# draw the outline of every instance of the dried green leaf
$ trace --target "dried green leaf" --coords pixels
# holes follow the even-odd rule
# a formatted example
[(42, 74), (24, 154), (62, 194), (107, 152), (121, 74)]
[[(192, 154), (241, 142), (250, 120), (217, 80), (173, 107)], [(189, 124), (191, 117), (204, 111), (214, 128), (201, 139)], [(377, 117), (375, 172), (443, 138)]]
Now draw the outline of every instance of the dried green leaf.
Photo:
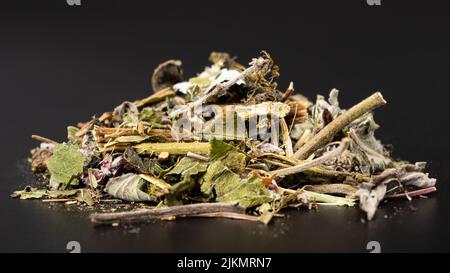
[(97, 179), (93, 173), (93, 169), (91, 168), (89, 168), (88, 171), (88, 176), (89, 182), (91, 187), (95, 189), (96, 187), (97, 189), (98, 183)]
[(212, 162), (208, 167), (207, 171), (205, 174), (202, 178), (201, 183), (201, 190), (205, 195), (210, 196), (212, 195), (212, 191), (214, 186), (214, 182), (226, 169), (223, 163), (219, 160)]
[(140, 173), (147, 174), (151, 174), (155, 176), (158, 176), (164, 169), (157, 161), (156, 159), (155, 159), (144, 157), (139, 156), (133, 148), (129, 147), (125, 150), (125, 151), (123, 155), (124, 159), (137, 171)]
[(80, 189), (75, 197), (76, 200), (89, 206), (93, 206), (95, 203), (94, 197), (92, 193), (89, 189)]
[(259, 217), (259, 221), (267, 225), (272, 219), (275, 213), (274, 212), (270, 203), (265, 203), (256, 208), (260, 215)]
[(218, 160), (222, 161), (222, 163), (234, 172), (238, 173), (242, 173), (245, 169), (245, 167), (249, 159), (247, 155), (237, 148), (221, 140), (214, 139), (210, 141), (211, 147), (209, 157), (209, 161), (212, 162)]
[(35, 199), (50, 198), (48, 199), (63, 198), (70, 197), (75, 195), (80, 191), (76, 189), (72, 190), (57, 190), (51, 191), (44, 189), (39, 189), (27, 187), (27, 188), (21, 191), (15, 191), (12, 196), (13, 197), (20, 197), (20, 199)]
[(84, 156), (79, 150), (77, 145), (57, 144), (54, 149), (53, 154), (47, 161), (47, 166), (50, 172), (54, 187), (59, 183), (61, 183), (65, 186), (69, 185), (73, 180), (77, 180), (77, 177), (81, 174), (83, 170), (84, 160)]
[(68, 126), (67, 129), (67, 139), (70, 141), (77, 141), (78, 139), (76, 135), (76, 134), (79, 130), (79, 128), (74, 126)]
[(113, 115), (113, 119), (112, 120), (115, 127), (118, 127), (123, 123), (137, 124), (139, 120), (139, 111), (137, 107), (134, 103), (126, 101), (125, 101), (114, 109)]
[(171, 194), (177, 195), (191, 188), (195, 185), (196, 179), (198, 174), (204, 173), (207, 169), (208, 163), (195, 159), (188, 157), (183, 157), (174, 167), (174, 168), (169, 171), (165, 176), (166, 177), (170, 176), (179, 175), (180, 177), (180, 181), (172, 186), (171, 190)]
[(162, 116), (160, 112), (156, 111), (154, 108), (150, 107), (144, 107), (139, 114), (139, 117), (140, 121), (156, 124), (160, 124), (162, 120)]
[(209, 161), (214, 161), (222, 158), (228, 153), (232, 151), (236, 151), (235, 152), (239, 151), (237, 148), (221, 140), (218, 140), (214, 139), (210, 141), (210, 146)]
[(353, 154), (359, 169), (363, 174), (369, 175), (383, 170), (387, 168), (391, 161), (388, 153), (383, 146), (380, 141), (375, 138), (374, 131), (380, 127), (374, 122), (373, 116), (371, 113), (361, 118), (357, 124), (349, 128), (349, 135), (352, 141), (350, 146), (350, 150)]
[(225, 202), (238, 201), (240, 206), (247, 208), (253, 207), (268, 202), (272, 202), (273, 199), (260, 178), (253, 177), (242, 179), (236, 174), (226, 169), (214, 182), (214, 189), (216, 193), (216, 201), (221, 202)]
[(20, 199), (40, 199), (46, 196), (47, 194), (47, 190), (43, 189), (32, 189), (29, 191), (24, 191), (20, 193)]
[(147, 193), (147, 184), (138, 174), (128, 173), (121, 176), (110, 179), (105, 188), (105, 191), (109, 194), (117, 198), (128, 201), (156, 201), (156, 197), (152, 196)]

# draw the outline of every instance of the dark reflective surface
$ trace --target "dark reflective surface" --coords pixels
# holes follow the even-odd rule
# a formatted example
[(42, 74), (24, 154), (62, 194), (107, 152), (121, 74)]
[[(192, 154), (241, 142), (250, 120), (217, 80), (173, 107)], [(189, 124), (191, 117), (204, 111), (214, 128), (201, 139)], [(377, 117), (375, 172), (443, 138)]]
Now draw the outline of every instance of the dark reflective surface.
[[(0, 90), (2, 98), (1, 112), (0, 187), (0, 251), (64, 252), (68, 241), (79, 241), (83, 251), (133, 251), (164, 252), (183, 251), (306, 252), (349, 251), (366, 252), (367, 241), (380, 241), (382, 251), (449, 251), (450, 210), (448, 125), (449, 64), (449, 20), (444, 8), (425, 3), (394, 6), (383, 0), (383, 6), (372, 10), (361, 1), (341, 3), (294, 4), (289, 1), (270, 7), (260, 4), (228, 3), (234, 8), (221, 10), (204, 5), (193, 8), (188, 4), (142, 4), (137, 1), (86, 1), (78, 9), (67, 7), (63, 0), (29, 5), (22, 1), (14, 7), (7, 3), (0, 10)], [(109, 110), (124, 100), (133, 100), (149, 95), (151, 70), (159, 63), (170, 58), (182, 58), (186, 76), (191, 76), (207, 64), (208, 53), (213, 50), (223, 50), (239, 56), (244, 64), (261, 49), (269, 50), (281, 67), (280, 88), (284, 88), (294, 79), (298, 91), (313, 99), (317, 92), (326, 95), (333, 86), (341, 90), (340, 100), (343, 107), (347, 108), (377, 90), (381, 90), (389, 103), (374, 115), (381, 128), (377, 134), (383, 142), (393, 144), (396, 149), (394, 155), (412, 161), (429, 160), (431, 176), (438, 178), (439, 192), (428, 199), (402, 200), (383, 204), (374, 222), (361, 224), (361, 213), (355, 208), (321, 207), (316, 211), (292, 210), (269, 226), (238, 221), (213, 219), (186, 219), (173, 222), (156, 221), (150, 224), (125, 228), (93, 228), (87, 217), (88, 213), (58, 206), (51, 208), (39, 201), (21, 201), (8, 198), (11, 192), (28, 184), (31, 179), (23, 169), (29, 149), (37, 144), (28, 137), (34, 132), (60, 141), (65, 138), (65, 126), (90, 118), (92, 114)]]

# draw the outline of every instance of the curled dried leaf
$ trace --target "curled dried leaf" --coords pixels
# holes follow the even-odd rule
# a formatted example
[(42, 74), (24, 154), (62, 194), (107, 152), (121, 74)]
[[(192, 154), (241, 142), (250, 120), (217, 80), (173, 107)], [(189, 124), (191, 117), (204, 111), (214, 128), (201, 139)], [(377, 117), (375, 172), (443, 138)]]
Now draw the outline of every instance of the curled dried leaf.
[(167, 87), (172, 86), (177, 83), (183, 81), (183, 72), (181, 66), (182, 64), (180, 60), (168, 60), (157, 67), (154, 71), (151, 82), (152, 84), (153, 92), (156, 92)]

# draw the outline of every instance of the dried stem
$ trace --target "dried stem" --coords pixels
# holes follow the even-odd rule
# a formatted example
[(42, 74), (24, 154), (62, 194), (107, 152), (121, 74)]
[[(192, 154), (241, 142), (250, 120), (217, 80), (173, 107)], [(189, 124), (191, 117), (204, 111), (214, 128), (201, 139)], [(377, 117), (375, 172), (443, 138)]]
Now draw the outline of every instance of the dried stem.
[(307, 191), (308, 190), (318, 193), (335, 194), (343, 194), (347, 195), (354, 196), (357, 190), (357, 188), (353, 186), (345, 184), (322, 184), (320, 185), (308, 185), (304, 187)]
[(249, 221), (256, 222), (260, 221), (258, 216), (248, 215), (243, 213), (227, 212), (213, 212), (209, 213), (204, 213), (195, 215), (191, 215), (191, 216), (196, 217), (206, 217), (217, 218), (215, 217), (221, 218), (225, 218), (239, 220), (244, 220)]
[(57, 144), (59, 143), (55, 141), (38, 135), (32, 135), (31, 137), (36, 140), (40, 141), (41, 142), (53, 144)]
[(395, 198), (408, 197), (413, 197), (423, 195), (437, 191), (437, 188), (435, 187), (430, 187), (426, 188), (413, 191), (406, 192), (404, 193), (394, 194), (386, 196), (384, 197), (387, 198)]
[(284, 118), (280, 118), (281, 136), (283, 143), (285, 147), (285, 152), (287, 157), (291, 157), (294, 155), (293, 150), (292, 143), (291, 139), (289, 135), (289, 129), (287, 124)]
[(70, 198), (64, 198), (60, 199), (44, 199), (41, 201), (45, 203), (62, 202), (73, 201), (76, 199)]
[(193, 204), (151, 209), (145, 209), (134, 211), (111, 213), (94, 213), (90, 215), (90, 218), (93, 223), (102, 224), (109, 224), (115, 222), (126, 222), (141, 221), (151, 219), (156, 219), (166, 217), (189, 216), (207, 213), (227, 212), (240, 213), (244, 213), (244, 209), (236, 204), (238, 203), (200, 203), (196, 204)]
[(150, 175), (144, 174), (140, 174), (140, 177), (147, 181), (148, 182), (160, 188), (166, 193), (168, 193), (171, 187), (172, 186), (163, 180), (157, 178)]
[(310, 161), (304, 162), (292, 167), (276, 170), (268, 173), (271, 175), (278, 176), (284, 176), (301, 172), (310, 169), (319, 165), (341, 154), (348, 146), (350, 141), (348, 138), (344, 138), (341, 142), (341, 143), (338, 147), (331, 151), (326, 153), (320, 157)]
[(197, 154), (192, 152), (189, 152), (185, 155), (188, 157), (189, 157), (203, 161), (208, 161), (208, 158), (204, 156), (200, 155)]
[(327, 203), (340, 206), (345, 205), (349, 206), (353, 206), (355, 204), (355, 200), (351, 198), (349, 198), (339, 197), (327, 194), (313, 192), (302, 189), (298, 190), (287, 189), (279, 187), (278, 188), (284, 192), (290, 194), (296, 194), (299, 196), (304, 196), (309, 200), (320, 203)]
[(208, 154), (210, 149), (210, 143), (206, 142), (197, 142), (193, 143), (144, 143), (135, 145), (134, 147), (139, 154), (147, 154), (156, 153), (158, 154), (162, 152), (167, 152), (170, 154), (186, 154), (189, 152), (200, 154)]
[(290, 82), (289, 86), (285, 92), (282, 96), (282, 99), (280, 100), (284, 101), (288, 100), (290, 96), (294, 93), (294, 86), (293, 82)]
[(315, 135), (307, 142), (294, 154), (294, 158), (299, 159), (305, 159), (314, 152), (328, 143), (333, 140), (334, 136), (353, 121), (363, 115), (386, 103), (380, 92), (377, 92), (372, 95), (346, 111), (331, 122)]

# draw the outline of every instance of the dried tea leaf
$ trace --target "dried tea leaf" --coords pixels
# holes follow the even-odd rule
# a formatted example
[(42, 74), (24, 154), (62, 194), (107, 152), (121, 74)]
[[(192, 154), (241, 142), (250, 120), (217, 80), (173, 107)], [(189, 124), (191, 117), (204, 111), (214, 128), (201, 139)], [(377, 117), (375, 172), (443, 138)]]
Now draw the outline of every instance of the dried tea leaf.
[(201, 192), (208, 196), (211, 196), (212, 194), (213, 187), (215, 186), (214, 182), (226, 169), (225, 165), (219, 160), (213, 162), (209, 165), (207, 170), (201, 181)]
[(53, 154), (47, 161), (47, 166), (50, 172), (54, 185), (61, 183), (66, 186), (74, 180), (83, 172), (84, 160), (84, 156), (79, 150), (77, 145), (61, 144), (57, 144), (54, 149)]
[(369, 175), (383, 170), (390, 164), (391, 160), (388, 153), (379, 140), (376, 139), (374, 135), (375, 130), (380, 127), (374, 122), (373, 115), (370, 113), (361, 119), (361, 121), (357, 123), (349, 129), (349, 135), (352, 141), (350, 146), (350, 150), (353, 154), (359, 169), (363, 174)]
[(210, 141), (210, 146), (209, 161), (213, 161), (221, 159), (225, 156), (230, 152), (239, 152), (239, 149), (221, 140), (218, 140), (214, 139)]
[(68, 126), (67, 129), (67, 139), (70, 141), (77, 141), (78, 139), (79, 138), (75, 135), (79, 132), (79, 128), (74, 126)]
[(98, 185), (98, 181), (97, 179), (93, 173), (93, 169), (91, 168), (89, 168), (88, 171), (88, 177), (90, 186), (95, 189), (95, 187), (96, 189)]
[(47, 190), (43, 189), (31, 189), (28, 191), (22, 191), (19, 195), (20, 199), (40, 199), (46, 196), (47, 192)]
[(134, 103), (127, 101), (125, 101), (114, 109), (113, 114), (113, 119), (112, 119), (114, 127), (118, 127), (124, 123), (128, 123), (132, 125), (138, 124), (139, 120), (139, 111), (137, 107)]
[(231, 151), (232, 152), (227, 153), (221, 160), (222, 163), (232, 171), (236, 173), (243, 173), (245, 170), (246, 165), (248, 160), (248, 158), (244, 153)]
[(161, 113), (155, 110), (154, 108), (150, 107), (144, 107), (140, 112), (139, 117), (140, 121), (142, 121), (154, 124), (160, 124), (162, 121), (162, 117)]
[(380, 184), (374, 187), (367, 183), (362, 183), (359, 190), (355, 193), (359, 198), (359, 205), (361, 209), (367, 214), (367, 218), (369, 221), (373, 219), (379, 204), (384, 197), (386, 193), (387, 188), (385, 184)]
[[(214, 199), (219, 202), (238, 201), (240, 205), (245, 208), (253, 207), (260, 204), (273, 201), (273, 200), (261, 179), (253, 177), (241, 179), (239, 175), (230, 170), (222, 161), (216, 160), (210, 164), (205, 174), (200, 181), (202, 193)], [(216, 196), (212, 196), (214, 192)]]
[(196, 180), (196, 176), (206, 171), (209, 163), (188, 157), (183, 157), (174, 167), (174, 168), (169, 171), (164, 177), (174, 176), (175, 175), (180, 176), (179, 182), (173, 185), (170, 191), (172, 195), (177, 195), (183, 192), (192, 188), (195, 184)]
[(226, 170), (213, 182), (216, 195), (216, 201), (221, 202), (225, 202), (238, 201), (241, 207), (248, 208), (257, 206), (267, 202), (272, 202), (273, 199), (261, 179), (254, 177), (244, 179), (240, 179), (239, 175), (234, 173), (229, 170)]
[(436, 178), (430, 178), (428, 173), (424, 173), (426, 162), (418, 162), (414, 164), (404, 164), (396, 168), (388, 168), (378, 175), (374, 175), (371, 180), (372, 184), (386, 184), (390, 182), (394, 182), (399, 183), (406, 186), (414, 186), (420, 188), (427, 188), (435, 186), (436, 182)]
[(46, 196), (51, 199), (60, 198), (65, 198), (73, 196), (77, 194), (80, 190), (78, 189), (75, 189), (71, 190), (63, 190), (51, 191), (47, 191)]
[(75, 195), (80, 191), (76, 189), (72, 190), (57, 190), (51, 191), (44, 189), (39, 189), (28, 187), (27, 186), (24, 190), (20, 191), (15, 191), (12, 196), (13, 197), (15, 198), (20, 197), (20, 199), (37, 199), (48, 198), (52, 199), (59, 198), (63, 198), (70, 197)]
[(75, 197), (76, 200), (89, 206), (93, 206), (95, 203), (94, 197), (92, 193), (89, 189), (80, 189)]
[[(327, 102), (324, 97), (319, 95), (317, 97), (316, 104), (312, 108), (312, 113), (311, 117), (308, 121), (314, 126), (314, 131), (318, 131), (324, 127), (328, 121), (333, 120), (343, 112), (339, 106), (338, 98), (339, 90), (335, 89), (331, 89), (328, 100)], [(325, 116), (327, 120), (323, 120)]]
[(153, 92), (156, 92), (167, 87), (169, 87), (183, 80), (183, 72), (181, 66), (182, 64), (180, 60), (169, 60), (165, 62), (160, 64), (154, 71), (151, 82), (152, 84)]
[(147, 174), (152, 174), (156, 176), (158, 176), (164, 169), (157, 161), (156, 159), (148, 158), (144, 157), (140, 157), (133, 148), (129, 147), (124, 151), (123, 157), (126, 162), (137, 171), (140, 173)]
[(270, 203), (265, 203), (263, 204), (257, 208), (257, 212), (258, 211), (260, 215), (259, 217), (259, 221), (267, 225), (272, 219), (275, 213), (272, 209), (272, 207)]
[(121, 176), (110, 179), (105, 188), (105, 191), (112, 196), (121, 199), (129, 201), (156, 201), (156, 197), (152, 196), (147, 193), (147, 182), (142, 179), (138, 174), (128, 173)]

